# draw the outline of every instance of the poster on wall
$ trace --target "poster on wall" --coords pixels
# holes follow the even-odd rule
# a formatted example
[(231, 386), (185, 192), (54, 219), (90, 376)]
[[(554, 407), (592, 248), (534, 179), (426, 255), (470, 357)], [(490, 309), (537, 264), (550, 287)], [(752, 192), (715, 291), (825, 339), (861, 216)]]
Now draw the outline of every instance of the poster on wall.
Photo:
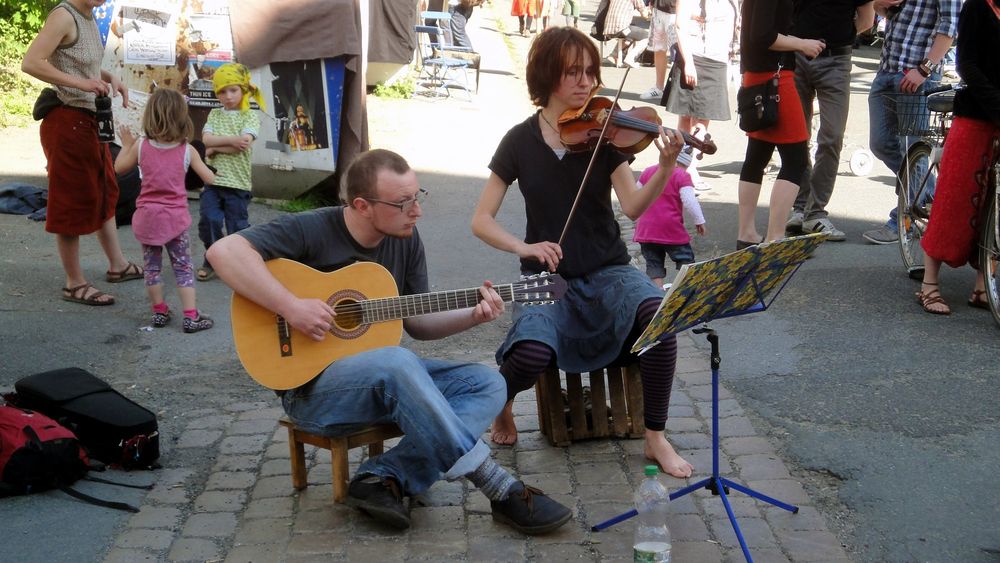
[(220, 66), (234, 60), (234, 55), (229, 15), (224, 14), (193, 14), (187, 18), (186, 38), (192, 54), (188, 59), (188, 77), (190, 105), (201, 107), (220, 107), (213, 90), (212, 80), (215, 70)]
[(111, 31), (123, 40), (124, 64), (173, 65), (176, 58), (175, 48), (177, 31), (177, 16), (171, 12), (142, 5), (130, 4), (123, 4)]
[(313, 151), (330, 147), (324, 91), (323, 69), (320, 60), (270, 63), (271, 78), (270, 82), (278, 142), (292, 151)]

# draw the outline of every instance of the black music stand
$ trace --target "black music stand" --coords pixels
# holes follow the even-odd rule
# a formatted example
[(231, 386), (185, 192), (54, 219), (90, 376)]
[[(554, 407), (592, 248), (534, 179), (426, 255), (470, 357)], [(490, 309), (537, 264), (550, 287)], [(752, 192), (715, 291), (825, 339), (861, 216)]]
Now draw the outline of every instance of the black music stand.
[[(763, 244), (707, 261), (683, 266), (665, 296), (654, 318), (633, 346), (632, 351), (640, 354), (659, 343), (666, 335), (675, 334), (700, 324), (704, 326), (694, 329), (695, 334), (706, 334), (711, 347), (712, 397), (712, 475), (671, 494), (669, 499), (674, 500), (704, 487), (721, 498), (746, 560), (753, 561), (727, 497), (730, 488), (793, 513), (798, 513), (798, 508), (722, 477), (719, 473), (718, 391), (719, 369), (721, 361), (718, 335), (706, 324), (711, 320), (759, 312), (767, 309), (795, 272), (828, 235), (817, 233)], [(595, 532), (637, 515), (634, 509), (592, 527)]]

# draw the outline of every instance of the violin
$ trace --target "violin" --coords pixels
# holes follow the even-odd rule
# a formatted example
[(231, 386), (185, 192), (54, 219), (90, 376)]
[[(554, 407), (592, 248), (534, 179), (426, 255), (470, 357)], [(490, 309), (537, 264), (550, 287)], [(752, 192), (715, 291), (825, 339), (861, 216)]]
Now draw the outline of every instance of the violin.
[[(564, 112), (558, 119), (560, 139), (569, 152), (580, 152), (592, 150), (601, 142), (609, 143), (621, 151), (630, 154), (637, 154), (647, 147), (659, 135), (661, 130), (670, 132), (674, 130), (662, 126), (661, 121), (655, 109), (647, 106), (639, 107), (628, 110), (621, 110), (617, 103), (607, 98), (594, 96), (581, 108)], [(716, 154), (717, 148), (707, 133), (703, 141), (683, 131), (679, 131), (685, 143), (707, 155)], [(610, 113), (611, 121), (604, 127)]]

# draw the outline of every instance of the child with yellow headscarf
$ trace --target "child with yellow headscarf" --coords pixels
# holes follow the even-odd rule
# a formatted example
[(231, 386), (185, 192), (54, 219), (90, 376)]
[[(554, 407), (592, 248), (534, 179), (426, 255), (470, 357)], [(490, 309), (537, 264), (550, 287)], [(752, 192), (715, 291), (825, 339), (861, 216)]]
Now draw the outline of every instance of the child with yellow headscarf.
[[(250, 110), (251, 97), (262, 110), (264, 103), (260, 90), (252, 84), (249, 70), (242, 64), (228, 63), (218, 67), (213, 76), (213, 88), (223, 107), (212, 109), (202, 132), (209, 164), (217, 170), (215, 184), (205, 186), (200, 201), (199, 236), (206, 250), (225, 234), (232, 234), (249, 226), (248, 205), (251, 199), (251, 164), (252, 146), (259, 134), (260, 124), (257, 114)], [(199, 281), (208, 281), (216, 276), (206, 258), (196, 274)]]

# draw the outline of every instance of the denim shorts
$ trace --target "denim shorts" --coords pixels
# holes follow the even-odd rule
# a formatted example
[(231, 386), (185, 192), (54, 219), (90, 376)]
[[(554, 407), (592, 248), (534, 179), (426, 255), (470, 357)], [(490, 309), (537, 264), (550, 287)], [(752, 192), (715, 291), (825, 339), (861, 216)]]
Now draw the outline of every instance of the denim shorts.
[(641, 253), (646, 263), (646, 274), (651, 278), (662, 278), (666, 276), (665, 263), (665, 258), (668, 254), (674, 262), (677, 268), (680, 269), (682, 265), (695, 262), (693, 250), (690, 244), (675, 245), (655, 243), (640, 243)]

